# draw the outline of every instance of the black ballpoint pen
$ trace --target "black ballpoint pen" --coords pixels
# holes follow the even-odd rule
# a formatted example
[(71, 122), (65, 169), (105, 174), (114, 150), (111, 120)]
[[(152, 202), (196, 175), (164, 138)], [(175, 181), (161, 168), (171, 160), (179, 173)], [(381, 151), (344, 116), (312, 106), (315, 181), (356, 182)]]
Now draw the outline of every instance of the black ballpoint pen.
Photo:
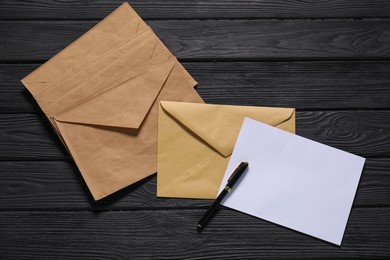
[(211, 218), (215, 213), (217, 208), (227, 193), (231, 191), (234, 185), (242, 175), (245, 171), (249, 164), (245, 161), (244, 161), (239, 164), (239, 165), (234, 171), (230, 177), (229, 177), (227, 185), (224, 188), (212, 204), (198, 223), (197, 228), (198, 232), (202, 231), (205, 226)]

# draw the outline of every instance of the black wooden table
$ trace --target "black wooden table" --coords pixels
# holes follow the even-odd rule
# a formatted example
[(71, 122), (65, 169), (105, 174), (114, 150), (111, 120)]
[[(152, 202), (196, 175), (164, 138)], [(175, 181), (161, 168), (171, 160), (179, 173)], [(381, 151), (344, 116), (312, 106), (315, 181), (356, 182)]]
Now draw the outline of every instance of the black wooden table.
[(207, 103), (292, 107), (297, 107), (297, 134), (367, 158), (341, 248), (262, 220), (223, 208), (201, 235), (196, 232), (195, 225), (211, 201), (204, 200), (174, 199), (156, 199), (156, 177), (152, 176), (101, 201), (94, 202), (76, 167), (30, 95), (20, 83), (21, 79), (85, 32), (119, 5), (120, 1), (1, 0), (0, 5), (0, 259), (44, 259), (69, 258), (82, 259), (195, 258), (199, 259), (314, 258), (390, 257), (390, 2), (386, 0), (308, 0), (259, 0), (249, 1), (227, 0), (208, 1), (162, 0), (133, 1), (129, 2), (189, 71), (199, 83), (197, 90)]

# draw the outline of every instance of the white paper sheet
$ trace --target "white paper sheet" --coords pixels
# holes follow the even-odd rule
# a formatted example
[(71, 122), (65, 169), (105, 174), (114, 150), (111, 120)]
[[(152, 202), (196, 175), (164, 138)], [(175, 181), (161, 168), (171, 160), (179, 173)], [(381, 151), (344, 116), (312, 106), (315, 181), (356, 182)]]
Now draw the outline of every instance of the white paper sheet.
[(249, 166), (246, 172), (221, 204), (237, 210), (327, 241), (340, 246), (364, 164), (366, 159), (269, 126), (251, 119), (245, 118), (231, 158), (219, 191), (225, 186), (230, 175), (241, 161), (249, 161)]

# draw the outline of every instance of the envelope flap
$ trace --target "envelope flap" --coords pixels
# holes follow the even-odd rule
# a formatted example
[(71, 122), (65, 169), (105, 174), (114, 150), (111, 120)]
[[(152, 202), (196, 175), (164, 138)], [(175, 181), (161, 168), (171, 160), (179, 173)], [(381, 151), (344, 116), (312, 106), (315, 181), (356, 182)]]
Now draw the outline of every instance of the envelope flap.
[(156, 99), (160, 91), (167, 79), (174, 66), (175, 60), (171, 59), (166, 62), (152, 67), (145, 72), (118, 85), (64, 112), (59, 115), (55, 116), (55, 119), (62, 122), (67, 122), (114, 127), (135, 128), (139, 127)]
[(264, 107), (242, 106), (214, 105), (206, 104), (161, 101), (162, 108), (172, 117), (226, 158), (231, 155), (243, 121), (245, 117), (248, 117), (272, 126), (278, 126), (293, 116), (295, 110), (292, 108), (278, 108)]

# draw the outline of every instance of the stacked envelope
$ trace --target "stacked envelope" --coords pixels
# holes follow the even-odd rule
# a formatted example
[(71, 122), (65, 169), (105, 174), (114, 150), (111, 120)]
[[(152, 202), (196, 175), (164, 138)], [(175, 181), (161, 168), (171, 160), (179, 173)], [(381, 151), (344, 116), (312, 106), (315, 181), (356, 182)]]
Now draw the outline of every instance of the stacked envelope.
[(203, 102), (194, 89), (196, 82), (129, 5), (125, 3), (106, 18), (58, 54), (22, 80), (27, 89), (31, 92), (76, 163), (95, 200), (100, 199), (156, 172), (157, 168), (157, 108), (158, 100), (165, 100)]
[(98, 200), (146, 177), (158, 171), (158, 196), (164, 197), (215, 198), (242, 123), (246, 116), (291, 132), (295, 132), (295, 109), (214, 105), (198, 104), (204, 102), (194, 89), (196, 82), (129, 5), (124, 3), (110, 15), (58, 54), (22, 80), (27, 89), (31, 92), (76, 163), (95, 200)]

